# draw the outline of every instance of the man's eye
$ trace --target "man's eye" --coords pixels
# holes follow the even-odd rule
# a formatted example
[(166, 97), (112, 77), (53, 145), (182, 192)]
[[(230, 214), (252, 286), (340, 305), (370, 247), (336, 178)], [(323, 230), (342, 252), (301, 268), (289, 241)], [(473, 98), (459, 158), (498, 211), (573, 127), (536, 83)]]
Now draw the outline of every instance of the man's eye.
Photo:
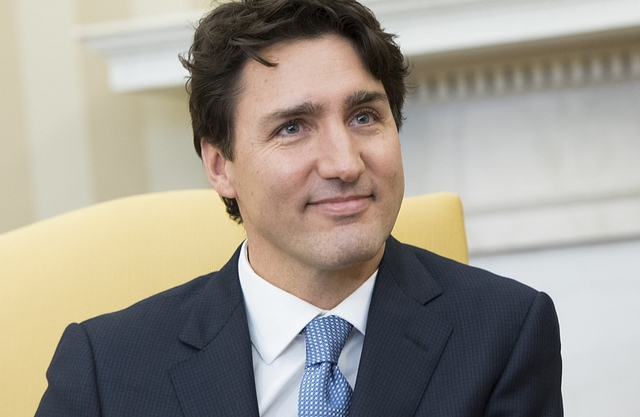
[(353, 123), (357, 125), (366, 125), (371, 123), (375, 121), (376, 117), (377, 116), (370, 111), (366, 111), (356, 115), (356, 116)]
[(359, 124), (366, 124), (370, 122), (371, 116), (368, 114), (362, 114), (358, 116), (357, 117), (356, 119)]
[(300, 125), (296, 123), (286, 124), (281, 130), (281, 133), (285, 135), (291, 135), (299, 133), (301, 129)]

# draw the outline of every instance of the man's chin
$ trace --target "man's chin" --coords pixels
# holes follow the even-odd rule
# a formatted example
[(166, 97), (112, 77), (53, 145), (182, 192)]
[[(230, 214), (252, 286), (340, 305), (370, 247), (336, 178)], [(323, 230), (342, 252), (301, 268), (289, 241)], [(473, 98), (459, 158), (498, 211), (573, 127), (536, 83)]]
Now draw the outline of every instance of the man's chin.
[(364, 266), (372, 262), (378, 261), (384, 249), (386, 237), (365, 235), (351, 235), (338, 240), (325, 242), (317, 247), (317, 251), (315, 252), (316, 262), (322, 266), (322, 269), (331, 270), (337, 270), (351, 268), (360, 265)]

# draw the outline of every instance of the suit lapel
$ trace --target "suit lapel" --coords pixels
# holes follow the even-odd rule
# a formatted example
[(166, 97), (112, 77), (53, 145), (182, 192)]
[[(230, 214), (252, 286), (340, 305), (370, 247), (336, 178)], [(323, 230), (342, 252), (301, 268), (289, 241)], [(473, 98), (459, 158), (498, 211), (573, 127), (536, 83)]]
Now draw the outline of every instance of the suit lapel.
[(258, 410), (253, 370), (251, 344), (243, 298), (237, 271), (239, 249), (226, 265), (210, 279), (206, 289), (195, 300), (192, 314), (179, 338), (197, 350), (189, 359), (172, 367), (170, 371), (173, 384), (184, 413), (186, 417), (206, 416), (258, 416)]
[(389, 238), (374, 290), (368, 317), (366, 333), (349, 417), (393, 416), (397, 417), (413, 415), (423, 396), (431, 376), (443, 351), (452, 330), (451, 324), (431, 313), (425, 304), (441, 294), (441, 289), (417, 258), (394, 239)]
[[(419, 404), (452, 330), (452, 325), (429, 311), (428, 302), (441, 295), (441, 289), (418, 259), (394, 239), (390, 238), (381, 264), (369, 311), (366, 334), (349, 417), (412, 416)], [(195, 349), (194, 354), (188, 359), (173, 366), (170, 371), (173, 384), (185, 416), (258, 416), (250, 337), (242, 293), (238, 278), (237, 265), (239, 250), (224, 267), (212, 277), (205, 290), (194, 302), (193, 312), (180, 337), (182, 341)]]

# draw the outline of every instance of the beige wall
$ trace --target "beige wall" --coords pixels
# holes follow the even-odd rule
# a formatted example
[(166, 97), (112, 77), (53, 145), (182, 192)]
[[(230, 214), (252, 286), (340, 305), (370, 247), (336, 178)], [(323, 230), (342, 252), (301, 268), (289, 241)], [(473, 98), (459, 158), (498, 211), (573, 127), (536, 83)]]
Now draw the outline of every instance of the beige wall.
[(0, 83), (0, 231), (10, 229), (16, 226), (28, 223), (33, 219), (33, 210), (31, 192), (31, 182), (29, 166), (29, 159), (23, 113), (23, 98), (21, 94), (21, 73), (16, 63), (18, 59), (18, 51), (13, 2), (2, 1), (0, 5), (0, 67), (1, 74)]
[(128, 195), (168, 189), (206, 187), (197, 158), (192, 150), (186, 96), (182, 89), (124, 94), (112, 93), (108, 87), (106, 59), (90, 51), (71, 35), (71, 29), (78, 25), (207, 8), (210, 2), (201, 0), (60, 0), (52, 3), (36, 0), (10, 0), (0, 2), (0, 96), (0, 233), (49, 217), (94, 203)]

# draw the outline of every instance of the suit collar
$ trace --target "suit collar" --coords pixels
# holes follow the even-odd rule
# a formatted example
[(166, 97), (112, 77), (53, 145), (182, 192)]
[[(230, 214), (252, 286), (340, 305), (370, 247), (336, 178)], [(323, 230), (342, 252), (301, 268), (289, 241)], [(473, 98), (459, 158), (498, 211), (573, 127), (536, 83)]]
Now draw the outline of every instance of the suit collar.
[[(397, 416), (411, 416), (420, 402), (452, 330), (452, 325), (429, 311), (428, 304), (442, 293), (441, 288), (413, 253), (393, 238), (388, 238), (371, 301), (364, 344), (350, 413), (350, 417)], [(185, 416), (192, 417), (203, 415), (227, 415), (258, 416), (258, 411), (249, 332), (243, 298), (237, 271), (239, 250), (224, 267), (213, 276), (205, 289), (194, 301), (193, 312), (180, 336), (180, 340), (196, 349), (191, 358), (174, 366), (169, 372)]]
[(389, 237), (386, 242), (385, 251), (380, 267), (381, 270), (385, 270), (389, 276), (397, 285), (398, 289), (405, 293), (409, 297), (421, 304), (424, 305), (442, 294), (442, 289), (425, 266), (414, 254), (410, 247), (399, 242), (393, 237)]
[(194, 354), (188, 359), (173, 366), (170, 371), (172, 381), (185, 416), (190, 417), (205, 415), (227, 415), (258, 416), (258, 409), (253, 369), (251, 345), (244, 303), (237, 270), (239, 249), (219, 272), (213, 274), (203, 292), (195, 298), (191, 315), (180, 335), (180, 340), (194, 348)]
[(179, 337), (183, 342), (201, 350), (215, 338), (228, 323), (229, 318), (244, 308), (244, 301), (238, 278), (238, 266), (239, 248), (219, 272), (213, 273), (205, 289), (194, 299), (191, 314)]
[(350, 413), (350, 417), (395, 416), (411, 416), (420, 403), (430, 379), (452, 331), (452, 325), (431, 312), (427, 304), (440, 295), (442, 290), (424, 266), (413, 253), (394, 239), (389, 237), (379, 272), (370, 307), (366, 334)]

